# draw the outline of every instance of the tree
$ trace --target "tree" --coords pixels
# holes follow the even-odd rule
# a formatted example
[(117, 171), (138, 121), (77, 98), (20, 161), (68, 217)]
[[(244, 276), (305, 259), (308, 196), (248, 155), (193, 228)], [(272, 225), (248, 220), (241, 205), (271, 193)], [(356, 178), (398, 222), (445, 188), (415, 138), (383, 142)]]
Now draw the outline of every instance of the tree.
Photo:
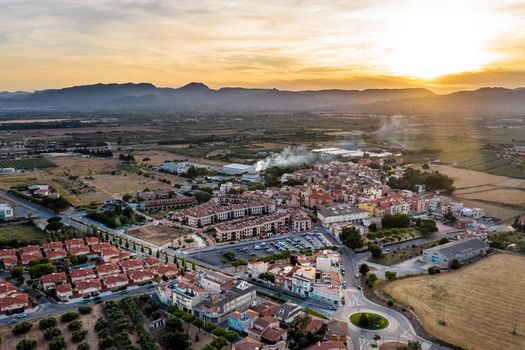
[(196, 191), (194, 194), (194, 196), (199, 204), (202, 203), (208, 202), (212, 197), (213, 196), (209, 193), (202, 191)]
[(422, 168), (426, 170), (430, 169), (430, 167), (428, 163), (424, 163), (422, 166)]
[(450, 264), (450, 268), (454, 269), (458, 269), (460, 267), (460, 263), (458, 259), (456, 258), (455, 258), (451, 260)]
[(83, 305), (84, 306), (80, 306), (79, 309), (78, 309), (81, 314), (90, 314), (92, 311), (92, 307)]
[(373, 244), (369, 246), (369, 250), (371, 253), (373, 258), (374, 258), (378, 259), (383, 257), (383, 252), (381, 248), (377, 245), (375, 244)]
[(439, 245), (442, 245), (450, 242), (448, 238), (446, 237), (444, 237), (439, 240)]
[(46, 318), (39, 321), (39, 326), (41, 330), (45, 330), (49, 328), (55, 327), (57, 323), (57, 320), (53, 317), (48, 317), (50, 318)]
[(368, 275), (367, 279), (367, 283), (371, 288), (377, 280), (378, 279), (376, 275), (374, 274), (369, 274), (371, 275)]
[(196, 271), (196, 264), (194, 260), (192, 262), (192, 270), (195, 271)]
[(303, 336), (306, 336), (307, 332), (307, 328), (310, 323), (312, 319), (308, 314), (304, 314), (306, 315), (300, 317), (297, 322), (296, 327), (297, 331)]
[(15, 279), (19, 279), (19, 278), (23, 277), (24, 269), (24, 267), (22, 266), (16, 266), (11, 269), (11, 278)]
[(49, 342), (49, 349), (52, 350), (61, 350), (66, 348), (66, 343), (64, 337), (60, 336), (58, 336), (54, 338)]
[(385, 271), (385, 275), (386, 279), (390, 281), (395, 279), (396, 277), (396, 272), (390, 271)]
[(366, 313), (362, 313), (359, 318), (358, 323), (360, 327), (365, 328), (369, 328), (370, 326), (370, 321), (368, 316)]
[(182, 268), (185, 273), (187, 270), (187, 264), (185, 258), (183, 258), (182, 261)]
[(351, 227), (345, 227), (342, 231), (339, 238), (345, 245), (351, 249), (358, 249), (363, 247), (364, 245), (364, 241), (358, 229), (350, 226)]
[(33, 339), (24, 338), (17, 344), (16, 349), (17, 350), (31, 350), (37, 347), (37, 341)]
[(447, 210), (443, 215), (443, 222), (448, 225), (453, 226), (457, 219), (454, 214), (451, 210)]
[(369, 266), (365, 263), (364, 263), (360, 265), (359, 269), (360, 275), (361, 273), (364, 277), (368, 272), (369, 270)]
[(404, 214), (386, 214), (381, 219), (383, 228), (405, 228), (409, 227), (410, 223), (410, 215)]
[(77, 350), (90, 350), (90, 347), (88, 343), (87, 342), (83, 342), (81, 343), (77, 346)]
[(32, 327), (32, 324), (29, 322), (21, 322), (23, 323), (16, 324), (12, 329), (12, 333), (17, 336), (23, 334), (27, 333)]

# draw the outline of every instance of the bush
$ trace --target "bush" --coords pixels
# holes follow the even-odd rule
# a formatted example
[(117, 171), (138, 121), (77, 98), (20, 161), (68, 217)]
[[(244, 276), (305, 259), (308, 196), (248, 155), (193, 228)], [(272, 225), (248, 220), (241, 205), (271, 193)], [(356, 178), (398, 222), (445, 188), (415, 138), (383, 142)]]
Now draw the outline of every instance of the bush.
[(79, 342), (85, 339), (86, 336), (88, 332), (86, 331), (88, 330), (78, 330), (72, 333), (72, 340), (75, 342)]
[(454, 258), (456, 259), (453, 259), (450, 263), (450, 268), (454, 269), (458, 269), (460, 267), (460, 263), (458, 259)]
[(388, 300), (387, 304), (390, 308), (391, 307), (394, 305), (394, 302), (391, 300)]
[(81, 314), (90, 314), (92, 311), (92, 307), (88, 306), (80, 306), (78, 310)]
[(22, 339), (16, 346), (16, 350), (31, 350), (37, 347), (37, 341), (33, 339), (24, 338), (26, 339)]
[(77, 350), (90, 350), (90, 347), (88, 343), (87, 342), (83, 342), (81, 343), (77, 346)]
[(57, 320), (53, 317), (48, 317), (50, 318), (46, 318), (39, 321), (39, 325), (40, 329), (45, 330), (49, 328), (54, 327), (57, 325)]
[(76, 331), (81, 330), (83, 325), (81, 320), (75, 320), (68, 325), (68, 329), (71, 331)]
[(59, 328), (53, 327), (52, 328), (48, 328), (44, 333), (44, 337), (46, 340), (50, 340), (61, 335), (61, 331)]
[(385, 271), (385, 275), (386, 279), (391, 281), (395, 279), (397, 273), (392, 271)]
[(32, 324), (28, 322), (21, 322), (23, 323), (16, 324), (12, 329), (12, 333), (17, 336), (23, 334), (27, 333), (32, 327)]
[(96, 332), (99, 332), (103, 330), (108, 328), (108, 323), (103, 317), (99, 317), (96, 322), (95, 327), (94, 327)]
[(79, 315), (75, 312), (70, 312), (63, 314), (61, 317), (61, 322), (67, 323), (77, 319), (79, 318)]
[(61, 350), (66, 349), (66, 342), (63, 336), (58, 336), (54, 338), (49, 342), (49, 346), (50, 350)]

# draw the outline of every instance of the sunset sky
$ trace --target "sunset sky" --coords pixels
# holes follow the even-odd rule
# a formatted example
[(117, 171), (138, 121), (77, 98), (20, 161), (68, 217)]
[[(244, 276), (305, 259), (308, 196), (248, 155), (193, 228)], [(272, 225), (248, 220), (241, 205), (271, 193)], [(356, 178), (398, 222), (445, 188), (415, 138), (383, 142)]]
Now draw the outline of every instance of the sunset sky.
[(476, 1), (448, 0), (347, 1), (271, 0), (260, 1), (182, 0), (163, 1), (131, 0), (35, 0), (0, 0), (0, 90), (35, 90), (101, 82), (150, 82), (156, 85), (176, 87), (194, 81), (202, 82), (214, 88), (223, 86), (270, 87), (295, 90), (304, 89), (344, 88), (351, 89), (408, 87), (421, 86), (440, 93), (483, 86), (525, 87), (525, 1), (480, 0)]

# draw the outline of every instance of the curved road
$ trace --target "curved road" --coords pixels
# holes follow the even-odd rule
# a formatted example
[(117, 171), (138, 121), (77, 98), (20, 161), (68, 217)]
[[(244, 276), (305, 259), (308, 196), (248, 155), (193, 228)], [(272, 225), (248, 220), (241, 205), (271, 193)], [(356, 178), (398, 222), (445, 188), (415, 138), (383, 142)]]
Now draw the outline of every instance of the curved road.
[[(422, 345), (423, 349), (444, 350), (449, 348), (436, 345), (429, 341), (418, 336), (415, 331), (410, 321), (402, 314), (394, 310), (374, 303), (367, 299), (362, 291), (357, 288), (361, 283), (361, 279), (355, 277), (358, 273), (358, 267), (361, 257), (345, 246), (338, 245), (341, 249), (341, 262), (346, 271), (344, 279), (346, 281), (347, 289), (343, 289), (343, 293), (346, 303), (342, 306), (333, 314), (333, 318), (344, 321), (348, 323), (352, 344), (349, 348), (354, 350), (371, 349), (370, 345), (374, 343), (372, 337), (377, 333), (381, 338), (380, 342), (386, 340), (391, 340), (407, 342), (411, 340), (418, 340)], [(349, 320), (350, 315), (358, 312), (371, 312), (379, 314), (387, 318), (389, 322), (389, 326), (382, 330), (374, 331), (364, 330), (353, 325)]]

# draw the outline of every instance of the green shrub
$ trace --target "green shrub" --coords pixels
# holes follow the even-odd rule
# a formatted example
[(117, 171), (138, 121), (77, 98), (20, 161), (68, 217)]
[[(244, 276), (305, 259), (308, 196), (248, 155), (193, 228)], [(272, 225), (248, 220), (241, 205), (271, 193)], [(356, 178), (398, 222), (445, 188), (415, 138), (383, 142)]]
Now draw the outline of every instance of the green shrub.
[(16, 346), (16, 350), (31, 350), (37, 347), (37, 341), (33, 339), (23, 338)]
[(49, 328), (54, 327), (57, 325), (57, 320), (53, 317), (48, 317), (50, 318), (46, 318), (39, 321), (39, 325), (40, 329), (45, 330)]
[(61, 350), (66, 349), (66, 342), (64, 338), (65, 337), (59, 336), (56, 337), (51, 339), (49, 343), (49, 346), (50, 350)]
[(32, 327), (32, 324), (28, 322), (21, 322), (23, 323), (16, 324), (12, 329), (12, 333), (17, 336), (23, 334), (27, 333)]
[(75, 320), (68, 325), (68, 329), (71, 331), (77, 331), (82, 329), (83, 325), (82, 321), (80, 320)]
[(79, 309), (78, 309), (81, 314), (90, 314), (92, 311), (92, 307), (88, 306), (80, 306)]
[(63, 314), (61, 317), (61, 322), (67, 323), (77, 319), (79, 318), (79, 315), (75, 312), (70, 312)]
[(81, 343), (77, 346), (77, 350), (90, 350), (90, 347), (88, 343), (87, 342), (83, 342)]
[(53, 327), (52, 328), (48, 328), (48, 329), (44, 331), (44, 337), (46, 340), (50, 340), (61, 335), (61, 331), (59, 328)]
[(72, 333), (72, 340), (77, 343), (85, 339), (86, 336), (88, 332), (86, 331), (88, 330), (77, 330)]

